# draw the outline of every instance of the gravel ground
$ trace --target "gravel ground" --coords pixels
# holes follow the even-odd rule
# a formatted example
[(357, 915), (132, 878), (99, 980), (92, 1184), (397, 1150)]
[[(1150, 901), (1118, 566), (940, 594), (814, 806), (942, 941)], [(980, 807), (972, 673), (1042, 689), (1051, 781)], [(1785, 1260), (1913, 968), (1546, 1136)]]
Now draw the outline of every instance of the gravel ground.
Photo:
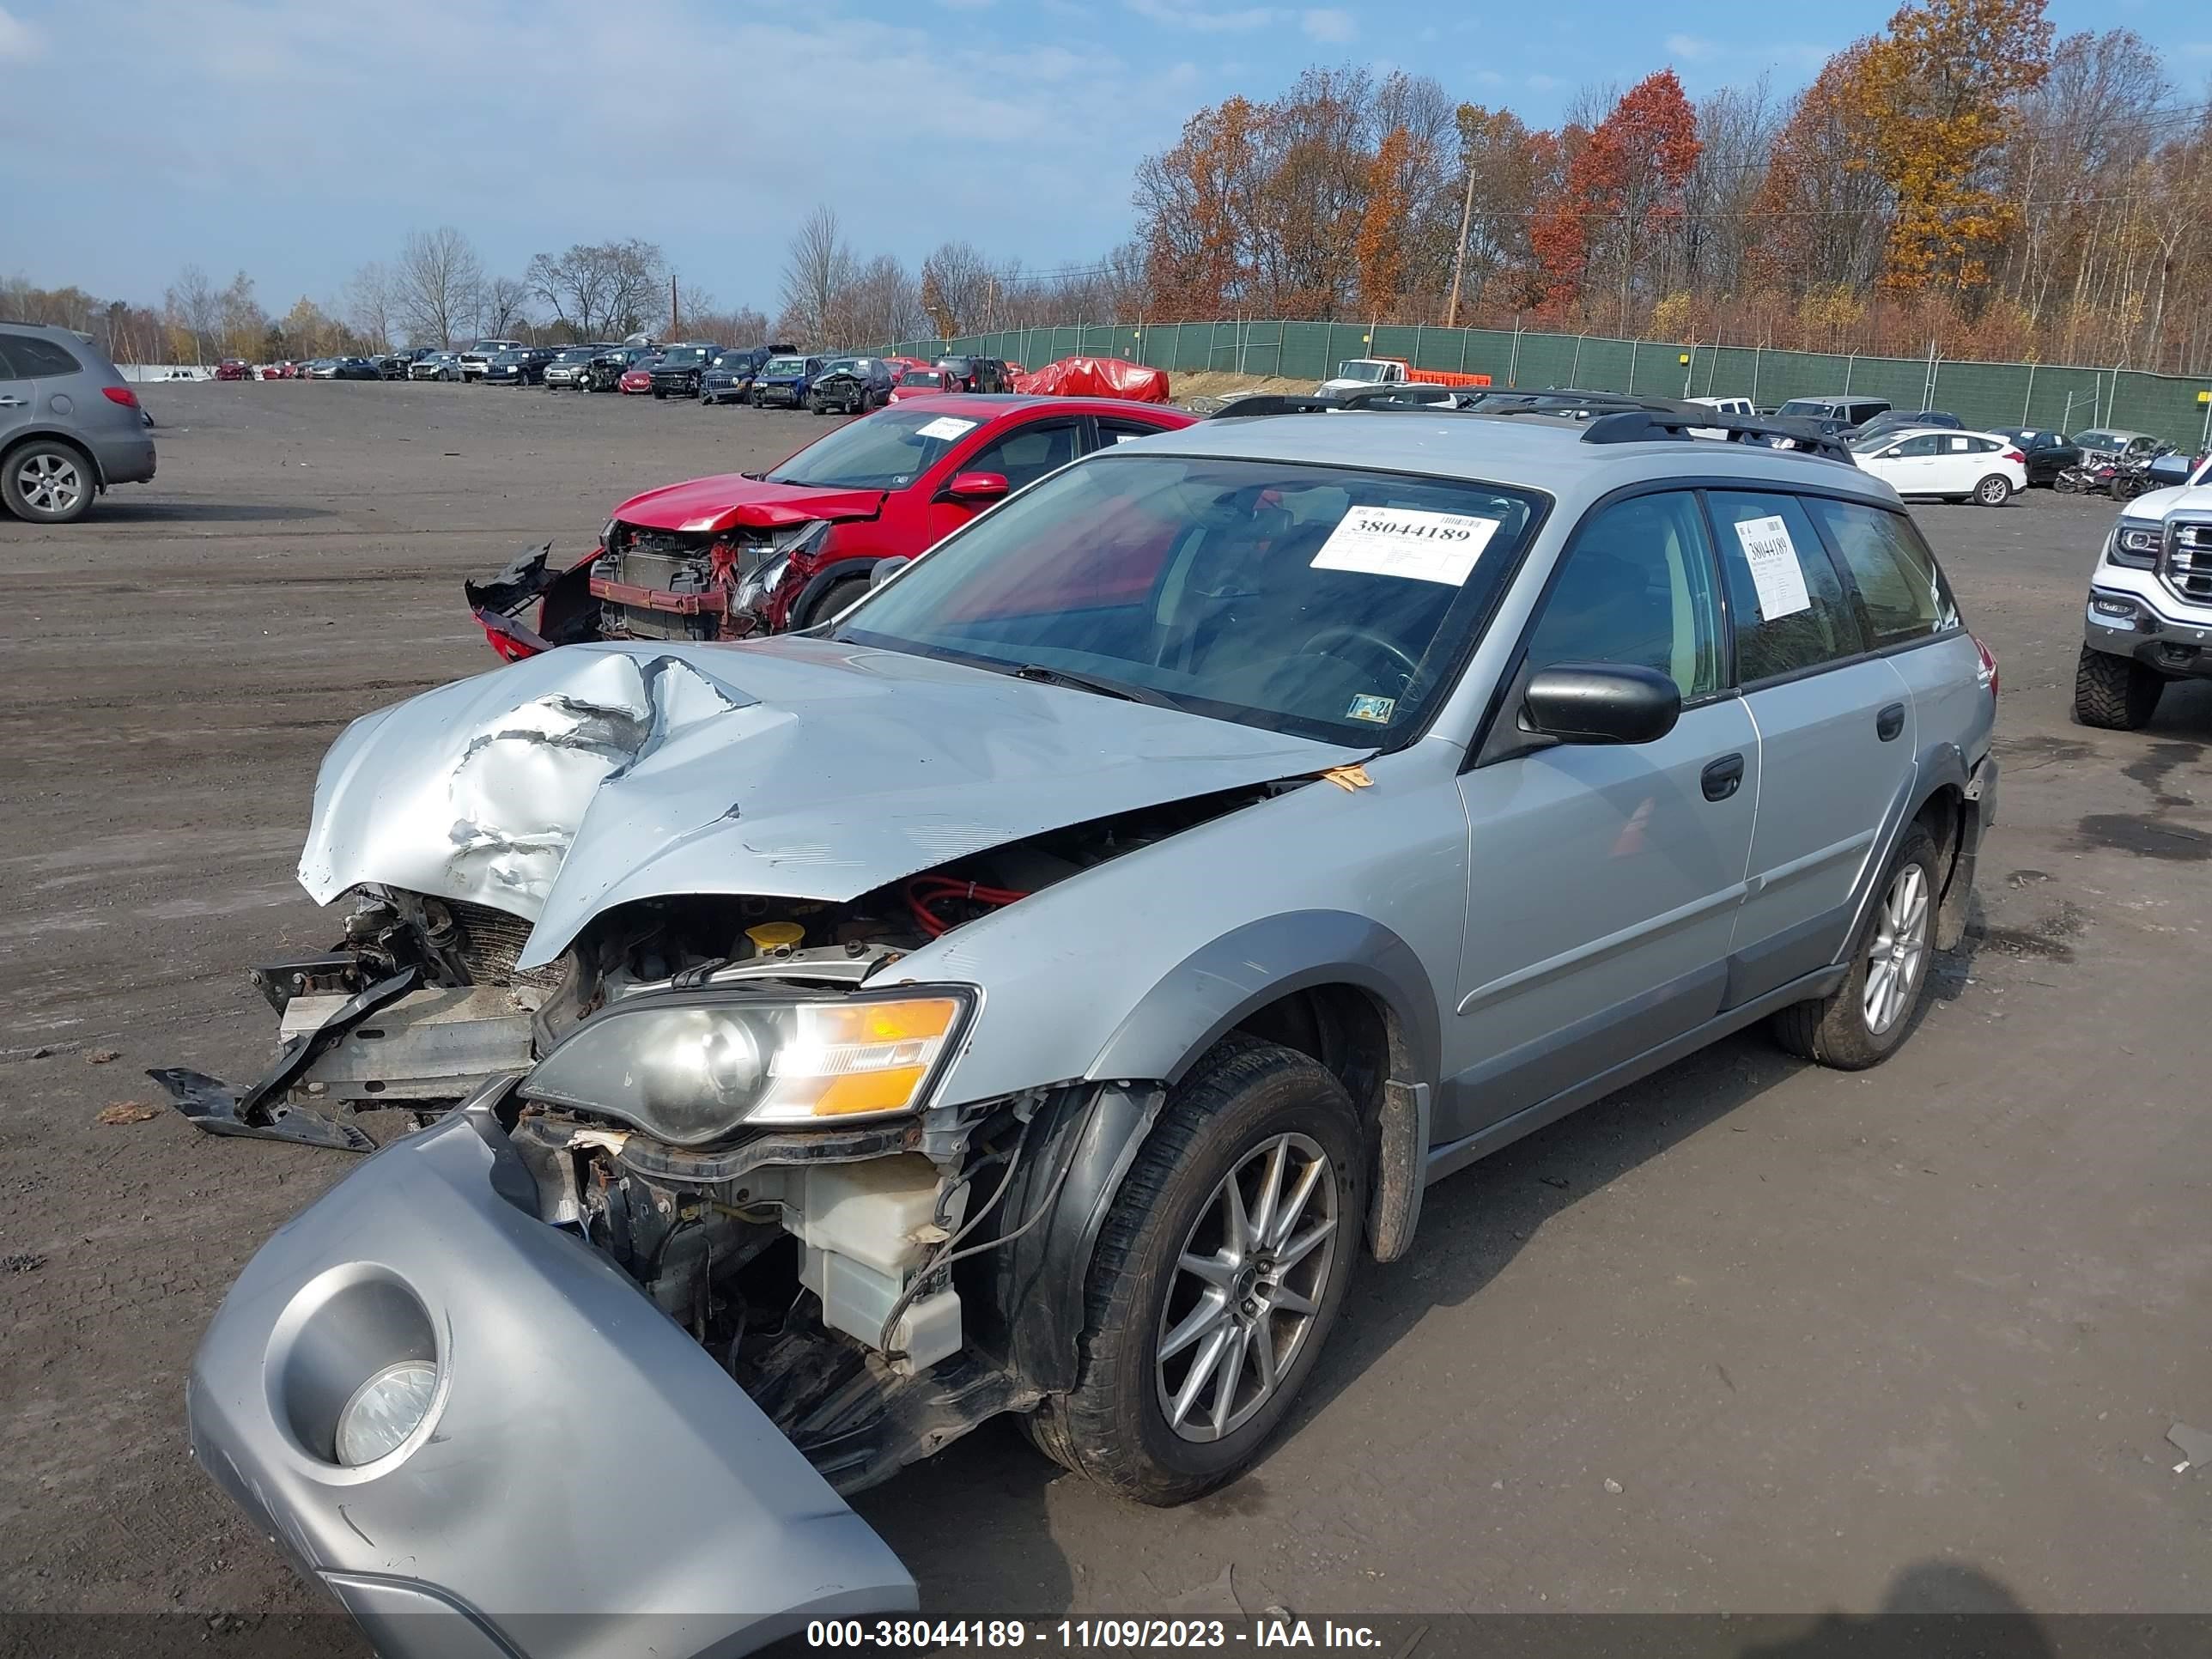
[[(1366, 1273), (1291, 1431), (1249, 1479), (1179, 1512), (1130, 1510), (1051, 1468), (996, 1424), (859, 1502), (915, 1570), (934, 1614), (1116, 1610), (1863, 1612), (1906, 1602), (2071, 1611), (2212, 1611), (2212, 1478), (2172, 1473), (2172, 1424), (2211, 1428), (2212, 1124), (2202, 1105), (2212, 690), (2179, 691), (2143, 734), (2089, 733), (2066, 718), (2086, 570), (2113, 507), (2038, 495), (2002, 510), (1920, 509), (1973, 625), (2002, 663), (2002, 817), (1984, 851), (1978, 939), (1945, 965), (1922, 1028), (1892, 1065), (1855, 1077), (1793, 1064), (1753, 1033), (1717, 1046), (1431, 1190), (1414, 1257)], [(328, 944), (328, 928), (291, 879), (317, 757), (346, 719), (492, 661), (460, 604), (459, 581), (543, 539), (580, 550), (615, 501), (653, 483), (768, 463), (823, 428), (807, 416), (468, 387), (270, 383), (155, 387), (161, 474), (58, 532), (0, 522), (0, 565), (12, 595), (0, 631), (0, 1609), (297, 1615), (319, 1605), (188, 1462), (181, 1389), (191, 1348), (226, 1284), (270, 1231), (349, 1167), (340, 1154), (200, 1137), (172, 1112), (110, 1125), (102, 1109), (157, 1097), (142, 1068), (173, 1063), (241, 1079), (265, 1066), (272, 1020), (241, 973), (250, 961)]]

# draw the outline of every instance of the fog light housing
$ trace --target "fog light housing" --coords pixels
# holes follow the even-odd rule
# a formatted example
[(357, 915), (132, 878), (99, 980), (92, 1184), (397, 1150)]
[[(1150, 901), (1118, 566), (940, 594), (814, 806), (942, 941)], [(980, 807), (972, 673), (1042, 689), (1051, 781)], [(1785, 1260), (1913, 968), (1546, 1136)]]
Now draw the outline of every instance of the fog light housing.
[(2089, 607), (2098, 618), (2112, 626), (2132, 629), (2137, 625), (2139, 612), (2137, 606), (2130, 600), (2099, 595), (2092, 598)]
[(336, 1461), (349, 1468), (371, 1463), (397, 1449), (422, 1425), (433, 1404), (438, 1377), (437, 1366), (432, 1361), (410, 1358), (386, 1366), (362, 1382), (339, 1414), (335, 1432)]

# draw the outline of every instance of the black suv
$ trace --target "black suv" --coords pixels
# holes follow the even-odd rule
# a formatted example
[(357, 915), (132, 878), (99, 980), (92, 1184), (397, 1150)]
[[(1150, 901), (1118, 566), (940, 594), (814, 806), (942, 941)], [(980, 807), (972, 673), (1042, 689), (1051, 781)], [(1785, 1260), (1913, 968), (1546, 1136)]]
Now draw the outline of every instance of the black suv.
[(665, 346), (651, 372), (652, 397), (661, 400), (674, 394), (694, 398), (699, 395), (702, 376), (724, 348), (714, 343), (687, 343)]
[(1004, 392), (1011, 390), (1011, 379), (1004, 360), (965, 355), (951, 355), (939, 357), (933, 366), (952, 376), (956, 390), (971, 392)]

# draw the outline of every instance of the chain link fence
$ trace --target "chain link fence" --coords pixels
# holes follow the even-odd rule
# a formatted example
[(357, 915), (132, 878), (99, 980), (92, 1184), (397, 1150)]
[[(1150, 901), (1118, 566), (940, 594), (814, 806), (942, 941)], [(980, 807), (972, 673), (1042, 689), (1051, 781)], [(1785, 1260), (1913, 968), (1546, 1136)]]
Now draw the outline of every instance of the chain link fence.
[(1977, 428), (2032, 426), (2075, 432), (2093, 425), (2149, 432), (2189, 453), (2212, 448), (2212, 374), (2196, 379), (2118, 368), (1858, 356), (1535, 332), (1398, 325), (1239, 320), (1208, 323), (1052, 325), (897, 343), (883, 351), (920, 357), (962, 352), (1004, 358), (1033, 368), (1072, 354), (1112, 356), (1183, 374), (1218, 370), (1250, 378), (1282, 377), (1320, 382), (1346, 358), (1403, 357), (1417, 369), (1488, 374), (1497, 386), (1528, 390), (1569, 386), (1668, 397), (1744, 396), (1766, 409), (1793, 398), (1851, 394), (1884, 398), (1899, 410), (1943, 409)]

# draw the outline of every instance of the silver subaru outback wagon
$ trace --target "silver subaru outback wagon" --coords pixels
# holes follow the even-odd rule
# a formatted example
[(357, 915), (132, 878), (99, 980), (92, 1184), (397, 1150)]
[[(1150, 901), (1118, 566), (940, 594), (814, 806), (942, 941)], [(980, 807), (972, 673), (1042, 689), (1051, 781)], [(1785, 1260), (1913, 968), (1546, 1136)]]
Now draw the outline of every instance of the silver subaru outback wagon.
[(1887, 486), (1821, 453), (1688, 436), (1711, 409), (1553, 418), (1538, 403), (1498, 412), (1354, 411), (1221, 419), (1112, 448), (1050, 475), (908, 564), (824, 629), (736, 645), (603, 642), (562, 648), (363, 717), (324, 762), (300, 877), (345, 920), (334, 951), (258, 971), (287, 1036), (276, 1070), (247, 1090), (164, 1073), (179, 1105), (210, 1130), (362, 1146), (352, 1107), (405, 1105), (424, 1126), (392, 1142), (267, 1243), (216, 1316), (190, 1379), (191, 1441), (210, 1474), (391, 1653), (619, 1651), (650, 1618), (656, 1651), (740, 1650), (823, 1616), (915, 1606), (911, 1577), (842, 1499), (1002, 1412), (1022, 1413), (1042, 1453), (1136, 1500), (1184, 1501), (1252, 1464), (1311, 1372), (1361, 1262), (1417, 1249), (1425, 1185), (1716, 1038), (1763, 1020), (1789, 1050), (1843, 1068), (1882, 1061), (1911, 1031), (1935, 951), (1957, 941), (1995, 792), (1996, 665), (1966, 630), (1927, 545)]

